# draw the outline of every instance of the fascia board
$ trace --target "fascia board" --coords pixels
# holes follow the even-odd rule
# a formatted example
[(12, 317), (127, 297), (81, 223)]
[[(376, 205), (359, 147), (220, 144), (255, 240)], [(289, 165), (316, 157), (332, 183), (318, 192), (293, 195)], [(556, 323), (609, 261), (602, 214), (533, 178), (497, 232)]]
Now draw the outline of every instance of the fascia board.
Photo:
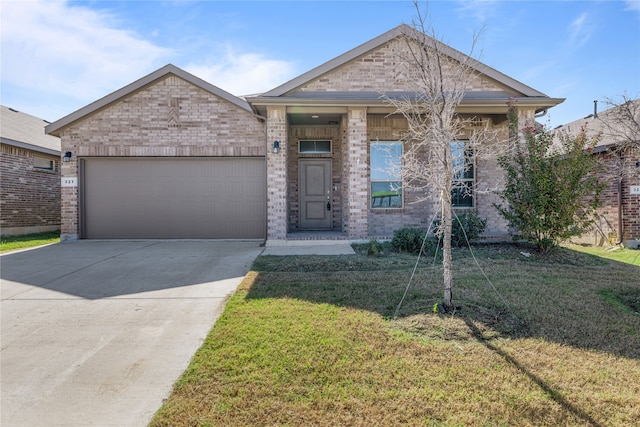
[[(381, 99), (368, 99), (364, 100), (352, 99), (318, 99), (287, 97), (260, 97), (252, 99), (252, 104), (256, 106), (282, 105), (293, 106), (378, 106), (389, 105), (389, 102), (381, 96)], [(531, 107), (539, 110), (553, 107), (563, 102), (565, 98), (551, 98), (545, 97), (537, 98), (515, 97), (513, 99), (518, 106)], [(458, 107), (466, 110), (476, 108), (490, 108), (502, 107), (506, 112), (507, 106), (507, 99), (472, 99), (468, 100), (463, 100)]]
[(62, 155), (60, 151), (38, 146), (36, 145), (26, 143), (5, 138), (0, 138), (0, 143), (8, 145), (13, 146), (30, 150), (43, 153), (58, 156)]

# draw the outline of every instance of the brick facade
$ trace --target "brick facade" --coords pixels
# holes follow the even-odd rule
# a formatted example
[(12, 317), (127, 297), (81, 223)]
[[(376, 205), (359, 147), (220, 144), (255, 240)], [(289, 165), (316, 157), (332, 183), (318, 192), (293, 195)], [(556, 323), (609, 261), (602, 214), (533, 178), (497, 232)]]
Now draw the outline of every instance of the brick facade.
[[(79, 177), (78, 159), (96, 157), (228, 157), (236, 156), (265, 157), (265, 124), (251, 113), (174, 75), (168, 75), (65, 128), (61, 134), (62, 152), (71, 151), (73, 155), (71, 162), (63, 163), (62, 177)], [(78, 188), (70, 187), (62, 190), (62, 239), (67, 240), (77, 239), (79, 235), (79, 225)]]
[(348, 217), (348, 236), (352, 239), (364, 239), (368, 236), (369, 186), (368, 149), (367, 130), (367, 114), (366, 109), (353, 108), (348, 110), (347, 125), (347, 141), (346, 154), (347, 174), (346, 179), (348, 184), (347, 203), (345, 213)]
[[(640, 195), (631, 193), (631, 186), (640, 186), (640, 171), (629, 176), (624, 176), (620, 182), (622, 215), (622, 236), (619, 232), (618, 178), (616, 176), (619, 166), (615, 156), (610, 153), (595, 154), (602, 160), (603, 170), (599, 177), (601, 182), (605, 182), (606, 186), (602, 193), (602, 205), (598, 210), (598, 218), (592, 231), (572, 240), (576, 242), (598, 245), (611, 245), (619, 242), (623, 243), (632, 240), (640, 240)], [(640, 160), (640, 148), (633, 150), (629, 150), (623, 154), (624, 162), (631, 167), (626, 170), (630, 171)]]
[[(371, 140), (395, 141), (401, 138), (407, 127), (404, 119), (387, 115), (394, 109), (375, 95), (390, 91), (415, 91), (399, 53), (406, 47), (404, 40), (395, 38), (407, 29), (401, 26), (265, 94), (248, 97), (246, 109), (239, 107), (244, 101), (237, 102), (215, 90), (205, 90), (207, 82), (196, 83), (176, 67), (168, 66), (173, 74), (150, 78), (113, 102), (96, 107), (73, 121), (59, 125), (63, 151), (74, 152), (73, 160), (62, 167), (63, 177), (78, 177), (78, 159), (94, 157), (164, 156), (239, 156), (264, 157), (266, 161), (267, 241), (286, 241), (288, 233), (300, 230), (299, 175), (300, 160), (306, 158), (330, 158), (332, 169), (332, 230), (344, 232), (353, 240), (390, 236), (394, 230), (406, 226), (427, 226), (434, 210), (433, 201), (417, 202), (420, 195), (406, 191), (403, 207), (399, 209), (371, 209), (369, 160)], [(535, 112), (559, 102), (487, 68), (475, 74), (466, 90), (482, 92), (470, 97), (463, 113), (479, 115), (498, 125), (493, 128), (505, 134), (506, 97), (530, 98), (520, 113), (523, 120), (533, 120)], [(492, 192), (502, 185), (502, 173), (495, 159), (480, 159), (476, 165), (478, 189), (476, 208), (480, 216), (488, 219), (487, 235), (503, 235), (508, 233), (505, 223), (492, 205), (498, 200)], [(63, 188), (62, 236), (77, 237), (79, 232), (77, 188)], [(332, 154), (299, 155), (298, 142), (305, 139), (331, 140)], [(308, 118), (331, 117), (324, 125), (301, 125), (307, 121), (289, 121), (295, 116)], [(272, 153), (273, 141), (279, 141), (279, 153)], [(248, 108), (264, 117), (260, 121)]]
[(280, 147), (278, 153), (267, 152), (267, 221), (268, 225), (267, 236), (267, 240), (286, 240), (287, 230), (288, 226), (287, 221), (288, 214), (287, 195), (287, 185), (289, 174), (287, 166), (287, 156), (289, 151), (287, 137), (287, 126), (286, 111), (284, 107), (274, 107), (268, 109), (267, 116), (267, 139), (269, 146), (275, 141), (279, 141)]
[[(59, 157), (1, 143), (0, 160), (0, 174), (2, 178), (0, 182), (0, 227), (3, 235), (16, 235), (48, 231), (59, 230), (61, 221), (60, 212), (60, 180)], [(35, 157), (55, 162), (53, 170), (44, 170), (33, 166)]]
[[(414, 84), (404, 76), (406, 68), (398, 58), (406, 48), (404, 40), (394, 39), (375, 50), (352, 61), (296, 90), (301, 92), (360, 91), (410, 91), (415, 90)], [(483, 75), (476, 74), (469, 84), (467, 91), (488, 91), (505, 90), (504, 86)]]

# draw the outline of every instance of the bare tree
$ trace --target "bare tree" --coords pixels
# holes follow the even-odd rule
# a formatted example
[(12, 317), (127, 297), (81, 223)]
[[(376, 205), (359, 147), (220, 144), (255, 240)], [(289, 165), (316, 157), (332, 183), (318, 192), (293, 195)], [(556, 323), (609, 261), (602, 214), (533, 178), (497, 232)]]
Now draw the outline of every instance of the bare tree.
[[(403, 43), (398, 53), (397, 77), (411, 90), (399, 96), (385, 96), (389, 104), (395, 108), (394, 114), (402, 115), (408, 123), (408, 130), (403, 139), (403, 147), (401, 175), (404, 188), (418, 194), (418, 201), (432, 201), (439, 205), (441, 220), (440, 232), (443, 239), (444, 306), (447, 311), (453, 309), (452, 290), (453, 286), (451, 241), (452, 225), (452, 191), (469, 192), (474, 191), (459, 179), (470, 165), (464, 158), (472, 154), (478, 156), (483, 155), (491, 144), (487, 144), (487, 140), (496, 141), (495, 135), (477, 118), (458, 114), (458, 108), (471, 81), (475, 75), (471, 57), (454, 50), (438, 40), (434, 31), (426, 22), (426, 13), (422, 12), (418, 2), (413, 2), (418, 15), (401, 36)], [(476, 35), (473, 40), (472, 51), (477, 41)]]
[(631, 178), (640, 176), (640, 169), (636, 164), (638, 156), (640, 156), (640, 99), (633, 100), (623, 94), (618, 101), (608, 97), (605, 102), (610, 108), (597, 116), (601, 124), (600, 135), (601, 140), (609, 145), (609, 150), (613, 155), (615, 159), (615, 171), (612, 171), (614, 176), (621, 180), (625, 178)]

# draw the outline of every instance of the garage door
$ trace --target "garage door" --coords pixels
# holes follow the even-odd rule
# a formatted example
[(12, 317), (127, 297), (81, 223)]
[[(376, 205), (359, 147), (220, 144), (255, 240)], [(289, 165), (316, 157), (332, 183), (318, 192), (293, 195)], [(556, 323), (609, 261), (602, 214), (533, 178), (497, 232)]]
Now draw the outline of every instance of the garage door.
[(142, 158), (97, 158), (82, 160), (82, 211), (81, 224), (83, 237), (92, 239), (137, 238), (240, 239), (264, 238), (266, 233), (266, 176), (264, 158), (186, 158), (182, 159)]

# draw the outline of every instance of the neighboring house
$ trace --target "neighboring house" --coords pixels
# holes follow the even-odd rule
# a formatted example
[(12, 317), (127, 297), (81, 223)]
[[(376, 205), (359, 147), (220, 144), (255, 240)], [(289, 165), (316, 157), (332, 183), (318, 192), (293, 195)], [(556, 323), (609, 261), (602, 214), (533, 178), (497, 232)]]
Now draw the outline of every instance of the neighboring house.
[[(62, 188), (63, 211), (62, 226), (63, 239), (88, 238), (267, 238), (267, 244), (277, 244), (290, 239), (331, 237), (354, 240), (391, 236), (394, 230), (404, 226), (427, 226), (435, 206), (424, 202), (416, 203), (417, 194), (399, 190), (394, 176), (379, 173), (370, 165), (384, 164), (386, 156), (399, 156), (402, 149), (399, 141), (407, 126), (403, 117), (390, 115), (393, 110), (380, 95), (410, 94), (412, 89), (395, 71), (401, 33), (413, 30), (404, 24), (266, 93), (240, 99), (170, 64), (46, 127), (48, 133), (62, 138), (62, 151), (73, 152), (71, 162), (63, 164), (62, 175), (78, 185)], [(507, 135), (507, 100), (515, 98), (521, 123), (535, 121), (535, 116), (563, 101), (551, 98), (477, 61), (471, 62), (477, 73), (461, 104), (459, 113), (472, 115), (500, 134)], [(508, 235), (508, 226), (491, 204), (498, 201), (495, 194), (478, 192), (469, 197), (457, 197), (458, 209), (476, 209), (480, 216), (488, 219), (487, 235)], [(500, 187), (504, 177), (496, 161), (477, 161), (465, 178), (485, 189)], [(447, 53), (455, 59), (464, 55), (446, 46)]]
[(44, 128), (49, 123), (41, 119), (1, 105), (0, 125), (0, 233), (4, 236), (59, 230), (61, 222), (60, 181), (60, 138), (45, 134)]
[(575, 239), (576, 242), (600, 245), (622, 244), (637, 248), (640, 243), (640, 99), (629, 101), (629, 105), (622, 105), (600, 112), (595, 111), (586, 117), (558, 127), (554, 132), (563, 132), (573, 137), (584, 131), (588, 138), (596, 138), (597, 144), (591, 148), (594, 155), (598, 156), (602, 163), (601, 181), (608, 183), (602, 194), (603, 206), (598, 210), (599, 216), (592, 232)]

